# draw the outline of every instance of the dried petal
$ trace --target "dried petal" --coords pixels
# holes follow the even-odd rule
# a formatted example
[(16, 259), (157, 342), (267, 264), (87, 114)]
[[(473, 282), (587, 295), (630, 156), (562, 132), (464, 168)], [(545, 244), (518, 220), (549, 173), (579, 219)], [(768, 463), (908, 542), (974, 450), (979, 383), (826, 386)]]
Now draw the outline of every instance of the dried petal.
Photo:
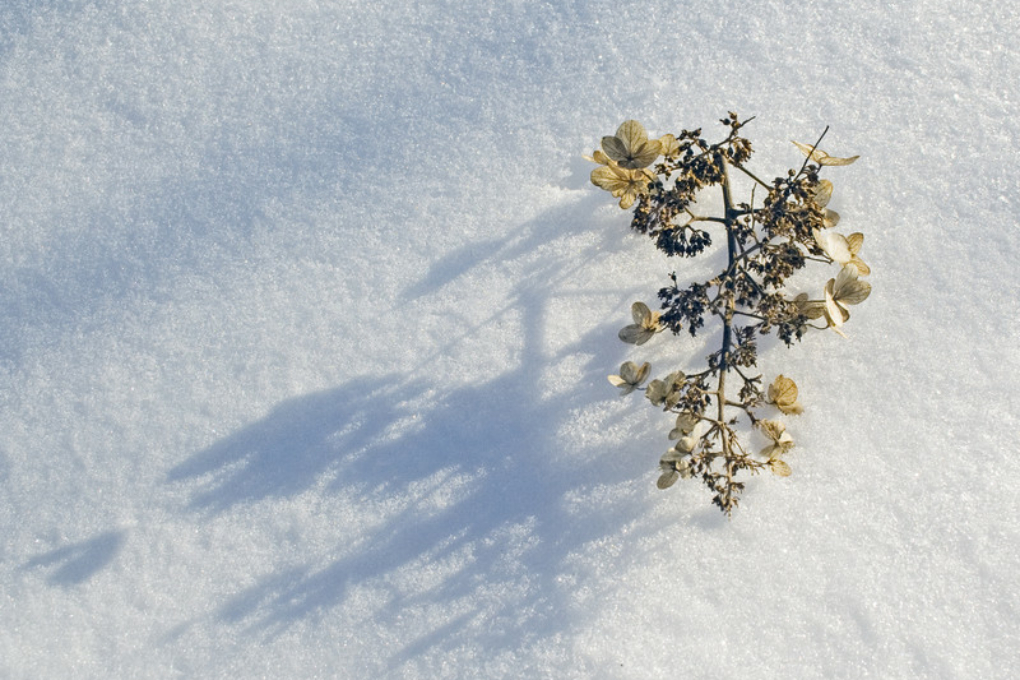
[(821, 250), (832, 260), (842, 265), (847, 263), (852, 259), (852, 254), (846, 237), (835, 232), (829, 231), (822, 231), (816, 228), (812, 233), (814, 240)]
[(859, 158), (859, 156), (855, 156), (847, 158), (834, 157), (819, 149), (813, 149), (812, 146), (793, 141), (794, 144), (807, 156), (812, 160), (823, 166), (842, 166), (851, 164)]
[(775, 475), (782, 477), (787, 477), (791, 475), (792, 471), (788, 464), (783, 460), (776, 458), (771, 458), (768, 463), (771, 470)]
[(662, 146), (659, 140), (649, 140), (644, 128), (639, 122), (632, 120), (627, 120), (618, 129), (615, 136), (607, 136), (602, 138), (602, 147), (608, 157), (626, 169), (639, 169), (647, 167), (661, 155)]
[(674, 468), (669, 468), (671, 469), (664, 470), (657, 481), (657, 488), (664, 490), (672, 486), (680, 477), (680, 473)]
[(676, 138), (673, 134), (667, 134), (659, 138), (662, 155), (668, 158), (674, 157), (678, 155), (680, 149), (679, 144)]
[(799, 313), (812, 320), (820, 318), (825, 315), (825, 303), (822, 301), (813, 301), (808, 299), (809, 296), (805, 293), (800, 293), (794, 300)]
[(831, 292), (833, 298), (840, 306), (860, 304), (870, 295), (871, 289), (870, 283), (858, 279), (858, 269), (853, 265), (843, 267), (835, 279), (829, 281), (832, 283)]
[(812, 196), (813, 202), (820, 208), (825, 208), (830, 200), (833, 190), (833, 185), (831, 181), (823, 179), (819, 181), (819, 183)]
[(669, 439), (672, 440), (680, 438), (693, 432), (699, 421), (697, 417), (687, 412), (684, 412), (677, 416), (675, 428), (669, 434)]
[(633, 362), (628, 361), (621, 365), (620, 374), (607, 376), (609, 381), (613, 385), (621, 388), (621, 395), (625, 395), (629, 394), (637, 388), (647, 377), (650, 371), (650, 365), (646, 361), (640, 368)]
[(780, 374), (768, 388), (768, 397), (784, 414), (798, 414), (803, 412), (803, 407), (798, 401), (798, 389), (794, 381)]

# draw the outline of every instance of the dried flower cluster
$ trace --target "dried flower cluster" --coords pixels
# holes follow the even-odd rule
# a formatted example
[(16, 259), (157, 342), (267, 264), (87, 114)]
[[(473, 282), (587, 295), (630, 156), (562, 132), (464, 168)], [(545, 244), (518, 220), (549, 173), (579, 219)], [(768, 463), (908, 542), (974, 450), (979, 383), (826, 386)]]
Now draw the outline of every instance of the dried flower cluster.
[[(700, 129), (650, 140), (642, 124), (629, 119), (587, 159), (600, 165), (591, 174), (591, 182), (618, 198), (621, 209), (633, 208), (632, 229), (651, 238), (667, 256), (694, 257), (704, 252), (716, 238), (725, 238), (727, 261), (725, 269), (709, 281), (681, 286), (675, 271), (658, 294), (661, 311), (653, 311), (643, 302), (632, 303), (633, 322), (618, 333), (622, 341), (641, 346), (662, 331), (698, 333), (712, 316), (722, 324), (721, 346), (706, 357), (706, 369), (689, 375), (677, 370), (649, 381), (651, 366), (628, 361), (608, 380), (625, 394), (641, 390), (652, 405), (676, 415), (669, 439), (676, 443), (660, 458), (658, 488), (669, 488), (680, 478), (698, 478), (714, 493), (713, 502), (729, 516), (738, 504), (745, 472), (753, 475), (766, 470), (784, 478), (792, 473), (786, 458), (795, 444), (783, 421), (758, 415), (766, 407), (788, 416), (803, 413), (795, 381), (781, 374), (765, 389), (757, 369), (757, 336), (775, 332), (789, 347), (811, 329), (831, 329), (842, 335), (852, 307), (867, 299), (872, 287), (862, 278), (871, 272), (860, 256), (864, 238), (859, 232), (845, 236), (834, 231), (841, 217), (827, 207), (834, 185), (818, 176), (824, 167), (849, 165), (858, 159), (834, 157), (812, 145), (793, 142), (806, 157), (799, 169), (766, 183), (748, 169), (752, 144), (740, 134), (745, 122), (733, 113), (721, 121), (730, 131), (723, 140), (712, 145), (703, 139)], [(805, 292), (790, 298), (786, 281), (812, 261), (836, 265), (839, 269), (814, 299)], [(715, 217), (694, 213), (699, 192), (714, 185), (721, 189), (724, 213)], [(761, 433), (767, 445), (755, 452), (741, 441), (736, 429), (742, 418)], [(750, 201), (736, 203), (731, 190), (731, 174), (734, 169), (750, 179)]]

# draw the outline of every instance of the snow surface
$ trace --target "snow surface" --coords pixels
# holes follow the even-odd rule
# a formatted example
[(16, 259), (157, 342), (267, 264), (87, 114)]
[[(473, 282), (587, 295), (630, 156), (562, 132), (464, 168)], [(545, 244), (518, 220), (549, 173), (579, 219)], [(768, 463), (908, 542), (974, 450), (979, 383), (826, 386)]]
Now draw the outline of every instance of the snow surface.
[[(1020, 663), (1020, 454), (1016, 451), (1018, 346), (1020, 16), (1010, 2), (667, 2), (423, 0), (4, 0), (0, 15), (0, 678), (1009, 678)], [(808, 411), (789, 426), (798, 442), (790, 479), (754, 479), (733, 521), (725, 521), (696, 483), (654, 489), (668, 421), (639, 398), (619, 399), (604, 377), (630, 358), (665, 368), (700, 356), (700, 345), (659, 338), (636, 353), (615, 339), (634, 299), (649, 299), (675, 265), (627, 230), (627, 217), (588, 182), (587, 154), (625, 118), (637, 117), (655, 134), (702, 126), (711, 137), (728, 110), (754, 116), (755, 167), (770, 177), (801, 161), (789, 139), (811, 141), (829, 124), (826, 150), (862, 160), (830, 172), (844, 232), (863, 230), (874, 293), (848, 323), (849, 341), (819, 333), (791, 351), (773, 346), (761, 359), (764, 372), (794, 376)]]

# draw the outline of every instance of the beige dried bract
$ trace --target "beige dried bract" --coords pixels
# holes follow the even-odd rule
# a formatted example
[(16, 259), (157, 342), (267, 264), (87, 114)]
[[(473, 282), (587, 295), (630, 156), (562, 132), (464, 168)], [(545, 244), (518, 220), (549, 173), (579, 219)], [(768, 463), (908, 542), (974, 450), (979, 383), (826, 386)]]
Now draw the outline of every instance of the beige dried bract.
[(798, 313), (802, 314), (812, 320), (818, 319), (823, 317), (825, 313), (825, 305), (824, 301), (818, 300), (810, 300), (807, 293), (801, 293), (793, 300), (797, 307)]
[(759, 454), (767, 458), (771, 461), (779, 458), (793, 448), (794, 444), (792, 437), (786, 430), (785, 424), (779, 421), (769, 420), (760, 420), (757, 424), (765, 435), (770, 439), (772, 443), (765, 447)]
[(620, 374), (607, 376), (609, 381), (613, 385), (621, 388), (621, 395), (625, 395), (629, 394), (639, 387), (648, 377), (650, 370), (650, 365), (647, 361), (640, 366), (630, 360), (621, 365)]
[(833, 185), (831, 181), (823, 179), (819, 181), (818, 186), (812, 196), (812, 200), (823, 213), (823, 228), (833, 228), (838, 224), (840, 217), (838, 213), (826, 207), (830, 201), (833, 190)]
[(607, 163), (593, 170), (590, 175), (591, 183), (609, 192), (615, 197), (620, 198), (619, 205), (621, 209), (628, 209), (634, 204), (638, 196), (647, 194), (649, 182), (654, 181), (654, 175), (648, 170), (633, 170), (624, 168), (610, 158)]
[(845, 337), (840, 328), (851, 316), (846, 306), (860, 304), (870, 295), (871, 285), (866, 281), (859, 280), (857, 268), (852, 265), (847, 265), (842, 268), (836, 278), (828, 280), (825, 289), (825, 317), (832, 328)]
[(679, 155), (680, 149), (679, 142), (673, 134), (667, 134), (659, 138), (659, 140), (661, 147), (661, 154), (667, 158), (673, 158)]
[(768, 398), (782, 412), (786, 414), (799, 414), (803, 412), (803, 407), (798, 401), (798, 389), (794, 381), (780, 374), (768, 388)]
[(642, 345), (657, 333), (664, 330), (659, 321), (661, 313), (652, 311), (643, 302), (634, 302), (631, 309), (634, 323), (623, 328), (619, 333), (619, 338), (625, 342), (638, 345)]
[(684, 384), (686, 378), (683, 372), (678, 371), (667, 375), (665, 379), (657, 379), (650, 382), (646, 390), (646, 396), (653, 405), (658, 406), (663, 406), (667, 409), (672, 409), (678, 403), (680, 396), (680, 391)]
[(864, 237), (862, 233), (855, 233), (847, 237), (835, 232), (814, 229), (812, 233), (816, 243), (823, 252), (835, 262), (841, 265), (853, 265), (861, 276), (870, 274), (870, 268), (858, 255), (863, 245)]
[(834, 157), (819, 149), (814, 149), (809, 145), (793, 141), (794, 144), (807, 156), (812, 160), (823, 166), (843, 166), (851, 164), (857, 160), (860, 156), (855, 156), (847, 158)]
[(640, 169), (648, 167), (662, 154), (662, 145), (660, 140), (649, 140), (645, 129), (639, 122), (632, 120), (626, 120), (618, 129), (615, 136), (607, 136), (602, 138), (602, 149), (611, 160), (616, 161), (623, 169)]
[(782, 477), (787, 477), (791, 475), (792, 471), (789, 465), (783, 460), (777, 458), (768, 460), (768, 465), (773, 474)]
[(698, 417), (686, 412), (678, 415), (674, 429), (669, 433), (668, 438), (672, 440), (678, 439), (693, 432), (699, 421)]

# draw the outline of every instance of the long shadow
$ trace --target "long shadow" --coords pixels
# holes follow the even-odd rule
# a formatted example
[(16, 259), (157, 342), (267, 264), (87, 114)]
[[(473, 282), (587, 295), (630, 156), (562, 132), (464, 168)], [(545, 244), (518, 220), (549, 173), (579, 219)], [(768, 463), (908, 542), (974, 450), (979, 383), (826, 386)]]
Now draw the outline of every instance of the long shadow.
[(88, 540), (53, 550), (35, 557), (21, 566), (21, 570), (49, 569), (50, 572), (46, 579), (50, 585), (69, 587), (81, 584), (100, 571), (113, 561), (126, 539), (122, 531), (108, 531)]
[[(391, 663), (398, 666), (429, 647), (451, 645), (469, 634), (492, 649), (514, 648), (526, 640), (570, 626), (565, 601), (571, 592), (558, 581), (565, 558), (588, 542), (615, 533), (630, 519), (617, 508), (579, 514), (571, 510), (567, 498), (591, 485), (616, 483), (647, 472), (647, 460), (619, 464), (619, 452), (594, 450), (583, 462), (556, 455), (558, 430), (597, 399), (613, 395), (605, 381), (618, 323), (602, 323), (550, 354), (544, 347), (550, 293), (563, 294), (563, 282), (574, 279), (601, 247), (594, 240), (569, 263), (548, 257), (528, 265), (501, 308), (488, 310), (476, 324), (491, 325), (510, 313), (522, 320), (522, 350), (515, 366), (495, 373), (490, 380), (449, 389), (426, 369), (435, 357), (423, 357), (421, 375), (358, 379), (337, 388), (288, 400), (264, 417), (196, 455), (169, 472), (168, 482), (193, 484), (192, 509), (215, 514), (245, 503), (293, 496), (313, 488), (378, 507), (384, 499), (404, 499), (368, 532), (338, 526), (336, 557), (320, 557), (267, 576), (223, 603), (213, 614), (214, 620), (272, 637), (295, 624), (331, 611), (340, 616), (355, 594), (369, 587), (386, 595), (372, 618), (377, 624), (402, 620), (425, 607), (456, 603), (460, 612), (394, 651)], [(556, 237), (552, 224), (573, 231), (565, 209), (542, 216), (503, 241), (485, 244), (480, 257), (465, 251), (437, 264), (435, 270), (454, 268), (457, 272), (431, 271), (408, 290), (405, 300), (426, 296), (477, 266), (498, 267)], [(544, 392), (539, 376), (568, 357), (582, 357), (580, 384)], [(440, 352), (454, 352), (459, 343), (470, 342), (473, 330), (467, 327)], [(406, 587), (428, 572), (436, 573), (425, 587)], [(495, 617), (504, 620), (495, 634), (485, 622)], [(489, 588), (510, 593), (494, 603)], [(606, 293), (581, 287), (579, 294)]]

